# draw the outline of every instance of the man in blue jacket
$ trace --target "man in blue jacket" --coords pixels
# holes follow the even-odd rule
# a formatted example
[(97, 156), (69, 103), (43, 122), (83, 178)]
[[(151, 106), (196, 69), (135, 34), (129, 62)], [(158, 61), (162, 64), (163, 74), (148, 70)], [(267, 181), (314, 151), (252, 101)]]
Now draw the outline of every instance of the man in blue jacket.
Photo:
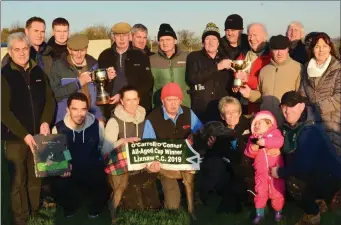
[[(276, 167), (271, 170), (272, 176), (276, 178), (286, 178), (287, 189), (297, 202), (298, 201), (305, 214), (295, 225), (311, 225), (320, 224), (320, 211), (323, 212), (322, 207), (331, 201), (336, 192), (341, 188), (341, 160), (337, 155), (335, 149), (319, 123), (318, 114), (314, 106), (307, 104), (305, 99), (295, 91), (291, 91), (284, 94), (282, 97), (280, 106), (286, 121), (283, 128), (283, 133), (285, 140), (282, 152), (285, 157), (285, 168), (280, 168)], [(319, 199), (324, 201), (316, 201)]]

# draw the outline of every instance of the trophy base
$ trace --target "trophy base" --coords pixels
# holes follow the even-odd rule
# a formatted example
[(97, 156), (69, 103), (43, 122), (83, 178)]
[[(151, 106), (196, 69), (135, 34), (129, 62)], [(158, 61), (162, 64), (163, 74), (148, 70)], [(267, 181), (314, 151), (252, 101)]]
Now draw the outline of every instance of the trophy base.
[(96, 105), (100, 106), (101, 105), (105, 105), (110, 103), (110, 99), (109, 96), (102, 96), (104, 97), (97, 98)]

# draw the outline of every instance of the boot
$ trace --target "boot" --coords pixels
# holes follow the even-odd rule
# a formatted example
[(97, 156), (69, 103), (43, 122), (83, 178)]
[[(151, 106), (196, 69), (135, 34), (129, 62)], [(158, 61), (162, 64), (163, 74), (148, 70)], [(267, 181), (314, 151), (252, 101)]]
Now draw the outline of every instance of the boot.
[(323, 213), (327, 212), (328, 211), (328, 207), (325, 201), (323, 200), (317, 200), (315, 201), (316, 203), (319, 207), (320, 212)]
[(304, 214), (301, 218), (296, 224), (297, 225), (320, 225), (320, 219), (321, 221), (320, 214), (319, 212), (317, 215), (308, 214)]

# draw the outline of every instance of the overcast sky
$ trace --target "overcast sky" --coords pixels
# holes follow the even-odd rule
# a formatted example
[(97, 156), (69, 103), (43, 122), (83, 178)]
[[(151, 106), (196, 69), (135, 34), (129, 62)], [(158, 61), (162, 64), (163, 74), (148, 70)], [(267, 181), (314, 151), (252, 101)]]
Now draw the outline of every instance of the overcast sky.
[(269, 1), (254, 1), (250, 2), (244, 1), (235, 2), (231, 1), (190, 1), (186, 2), (176, 1), (169, 1), (165, 2), (159, 1), (138, 1), (140, 2), (128, 1), (123, 2), (115, 1), (41, 1), (1, 1), (1, 27), (9, 27), (13, 24), (18, 24), (24, 25), (26, 20), (33, 16), (38, 16), (44, 18), (47, 24), (47, 32), (49, 36), (53, 19), (57, 17), (64, 17), (69, 20), (71, 32), (79, 31), (90, 25), (103, 25), (111, 27), (115, 23), (123, 21), (127, 22), (131, 24), (140, 23), (146, 25), (149, 30), (149, 36), (154, 38), (157, 34), (160, 23), (169, 23), (175, 31), (183, 29), (188, 29), (196, 32), (196, 34), (201, 36), (203, 30), (208, 22), (213, 22), (217, 24), (222, 34), (224, 33), (224, 22), (227, 16), (234, 13), (240, 14), (244, 19), (244, 31), (246, 31), (247, 24), (254, 22), (261, 22), (265, 24), (270, 35), (284, 34), (287, 26), (291, 21), (297, 20), (304, 24), (306, 32), (317, 31), (324, 31), (332, 37), (336, 37), (340, 36), (340, 1)]

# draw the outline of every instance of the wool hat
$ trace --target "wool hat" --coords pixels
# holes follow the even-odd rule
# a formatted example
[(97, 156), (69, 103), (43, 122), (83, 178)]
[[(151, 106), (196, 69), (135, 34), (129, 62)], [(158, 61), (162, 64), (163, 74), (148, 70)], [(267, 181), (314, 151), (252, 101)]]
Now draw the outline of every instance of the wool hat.
[(131, 31), (131, 27), (128, 23), (122, 22), (118, 22), (120, 23), (117, 23), (113, 26), (111, 30), (113, 34), (125, 34), (130, 32)]
[(161, 94), (161, 100), (162, 100), (166, 97), (170, 96), (174, 96), (179, 97), (182, 101), (183, 97), (183, 93), (181, 87), (180, 88), (179, 84), (170, 82), (171, 83), (167, 83), (162, 89)]
[(299, 103), (306, 103), (307, 101), (308, 100), (297, 92), (295, 91), (290, 91), (288, 92), (287, 92), (282, 96), (280, 106), (283, 105), (290, 107), (294, 107), (295, 106)]
[(177, 36), (173, 29), (169, 24), (164, 23), (160, 25), (158, 33), (158, 39), (159, 41), (160, 37), (165, 36), (170, 36), (174, 38), (175, 39), (177, 39)]
[(88, 47), (89, 41), (87, 35), (81, 34), (76, 34), (74, 35), (68, 39), (67, 43), (67, 47), (72, 50), (81, 50), (87, 47)]
[(220, 39), (220, 34), (219, 29), (216, 25), (216, 24), (211, 22), (207, 24), (205, 30), (203, 31), (202, 38), (202, 43), (203, 43), (206, 37), (210, 35), (216, 36), (218, 39), (219, 41)]
[(273, 50), (280, 50), (288, 48), (290, 46), (290, 42), (288, 37), (286, 36), (280, 35), (276, 35), (278, 36), (273, 36), (271, 37), (269, 43), (270, 41), (270, 48)]
[(233, 15), (230, 15), (226, 18), (225, 23), (225, 30), (230, 29), (238, 30), (242, 30), (244, 29), (243, 26), (243, 19), (240, 15), (236, 14), (231, 14)]

